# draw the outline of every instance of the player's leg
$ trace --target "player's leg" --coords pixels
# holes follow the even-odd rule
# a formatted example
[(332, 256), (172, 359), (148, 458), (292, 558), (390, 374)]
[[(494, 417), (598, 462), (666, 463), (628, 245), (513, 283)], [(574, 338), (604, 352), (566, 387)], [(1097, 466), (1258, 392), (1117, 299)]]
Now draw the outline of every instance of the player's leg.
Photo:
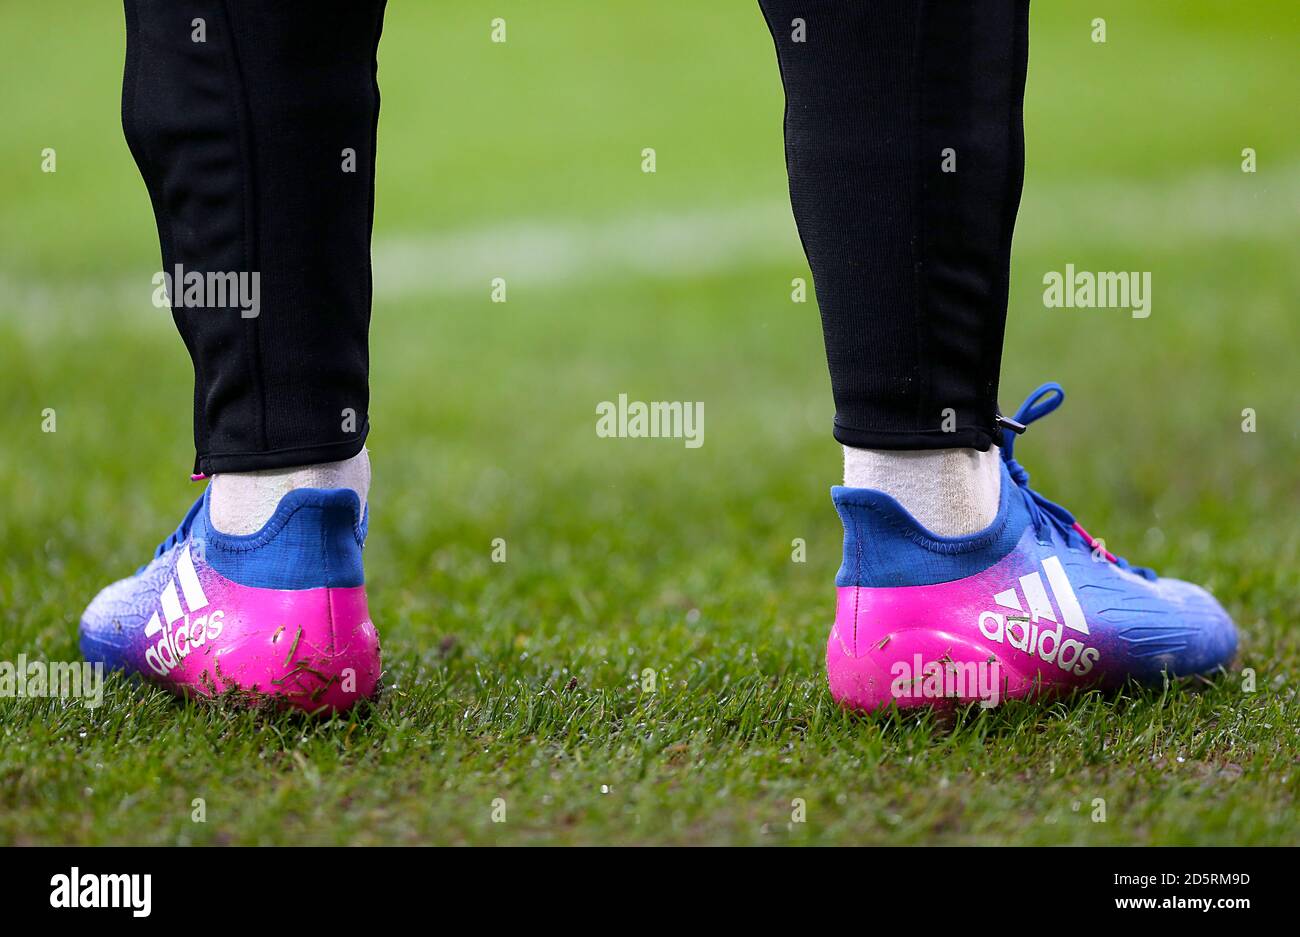
[(996, 680), (998, 694), (1176, 672), (1203, 672), (1230, 661), (1237, 643), (1232, 622), (1207, 592), (1133, 567), (1100, 549), (1066, 511), (1029, 489), (1027, 474), (1011, 456), (1015, 432), (1056, 408), (1064, 394), (1054, 384), (1038, 389), (1011, 421), (998, 415), (997, 390), (1007, 304), (1010, 246), (1024, 169), (1022, 109), (1028, 50), (1028, 0), (999, 0), (978, 4), (810, 2), (806, 0), (759, 0), (774, 39), (786, 96), (786, 156), (794, 215), (814, 277), (836, 407), (834, 435), (845, 447), (845, 484), (832, 492), (846, 535), (837, 618), (827, 650), (832, 690), (840, 701), (863, 708), (924, 703), (936, 686), (971, 699)]
[(136, 672), (176, 690), (209, 694), (228, 690), (275, 696), (307, 709), (345, 707), (374, 691), (379, 675), (378, 642), (367, 612), (361, 558), (368, 490), (368, 331), (371, 297), (370, 248), (378, 103), (375, 60), (384, 0), (326, 0), (310, 3), (267, 3), (262, 0), (125, 0), (127, 48), (123, 95), (123, 128), (153, 203), (172, 313), (194, 366), (195, 471), (212, 479), (178, 529), (136, 575), (104, 589), (82, 616), (82, 645), (87, 657)]

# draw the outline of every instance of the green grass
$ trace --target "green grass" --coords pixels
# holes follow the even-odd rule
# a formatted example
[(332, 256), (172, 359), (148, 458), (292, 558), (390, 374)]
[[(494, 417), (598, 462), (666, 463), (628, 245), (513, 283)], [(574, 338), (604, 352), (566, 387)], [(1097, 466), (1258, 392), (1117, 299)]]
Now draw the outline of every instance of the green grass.
[[(1300, 154), (1292, 55), (1300, 23), (1279, 5), (1166, 4), (1161, 10), (1073, 0), (1036, 6), (1027, 118), (1031, 172), (1018, 231), (1003, 386), (1007, 406), (1043, 379), (1060, 379), (1071, 399), (1019, 445), (1039, 489), (1065, 502), (1117, 552), (1213, 588), (1242, 626), (1242, 657), (1229, 677), (1194, 685), (931, 716), (853, 717), (831, 704), (822, 671), (840, 537), (827, 492), (839, 469), (815, 307), (790, 303), (790, 278), (808, 275), (783, 200), (778, 77), (761, 17), (745, 4), (624, 6), (597, 18), (581, 3), (501, 3), (511, 40), (491, 46), (485, 16), (395, 1), (380, 52), (384, 93), (376, 245), (380, 270), (403, 272), (399, 247), (491, 238), (515, 224), (595, 227), (612, 262), (574, 261), (554, 275), (494, 270), (494, 255), (380, 290), (373, 323), (373, 502), (367, 565), (372, 612), (383, 636), (389, 690), (373, 709), (329, 722), (208, 708), (114, 679), (96, 711), (76, 702), (0, 699), (0, 842), (35, 843), (989, 843), (1297, 843), (1300, 717), (1297, 701), (1300, 423), (1296, 384)], [(147, 201), (116, 126), (122, 26), (112, 4), (4, 7), (0, 77), (10, 89), (0, 166), (0, 655), (75, 660), (77, 614), (99, 587), (139, 566), (188, 505), (190, 366), (166, 316), (147, 305), (157, 250)], [(1153, 316), (1042, 308), (1041, 274), (1070, 262), (1080, 269), (1152, 270)], [(596, 438), (594, 405), (623, 391), (633, 398), (705, 401), (705, 445)], [(740, 230), (739, 249), (691, 266), (645, 232), (648, 217), (772, 217), (771, 235)], [(510, 302), (490, 304), (486, 281), (498, 272), (510, 279)], [(641, 146), (658, 148), (659, 173), (638, 171)], [(1108, 17), (1107, 45), (1088, 42), (1092, 17)], [(1237, 170), (1244, 146), (1259, 150), (1258, 174)], [(57, 147), (59, 172), (38, 172), (43, 146)], [(1258, 433), (1240, 432), (1245, 407), (1257, 411)], [(43, 409), (57, 411), (57, 433), (41, 433)], [(496, 537), (507, 540), (507, 563), (489, 560)], [(807, 541), (807, 563), (791, 562), (793, 539)], [(205, 799), (206, 823), (192, 822), (193, 799)], [(795, 799), (806, 803), (806, 823), (790, 823)]]

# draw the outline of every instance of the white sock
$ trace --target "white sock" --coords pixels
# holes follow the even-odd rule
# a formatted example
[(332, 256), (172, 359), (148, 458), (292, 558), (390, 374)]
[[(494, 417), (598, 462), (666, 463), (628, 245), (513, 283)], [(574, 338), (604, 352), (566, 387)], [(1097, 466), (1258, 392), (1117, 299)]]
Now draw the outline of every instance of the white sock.
[(211, 478), (210, 511), (212, 524), (220, 532), (233, 535), (244, 535), (258, 532), (274, 513), (283, 496), (294, 489), (305, 488), (337, 489), (350, 488), (357, 493), (364, 514), (371, 474), (368, 451), (364, 448), (355, 456), (346, 460), (292, 468), (264, 470), (242, 473), (217, 473)]
[(951, 537), (972, 534), (988, 527), (997, 514), (1001, 487), (1000, 452), (996, 445), (985, 452), (964, 448), (900, 451), (861, 449), (844, 446), (844, 486), (883, 491), (893, 497), (920, 523), (936, 535)]

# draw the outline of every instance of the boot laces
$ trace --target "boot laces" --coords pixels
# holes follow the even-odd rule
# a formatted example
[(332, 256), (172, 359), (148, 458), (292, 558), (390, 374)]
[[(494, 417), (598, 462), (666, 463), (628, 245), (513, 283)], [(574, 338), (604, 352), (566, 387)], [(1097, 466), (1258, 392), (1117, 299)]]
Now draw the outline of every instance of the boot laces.
[(1040, 386), (1029, 395), (1010, 421), (1000, 418), (1004, 426), (1001, 454), (1009, 475), (1021, 492), (1040, 541), (1049, 527), (1054, 527), (1069, 545), (1081, 544), (1122, 569), (1152, 580), (1158, 578), (1152, 569), (1132, 565), (1125, 558), (1116, 556), (1105, 549), (1103, 542), (1093, 536), (1077, 522), (1070, 512), (1031, 488), (1029, 484), (1029, 473), (1013, 456), (1016, 435), (1029, 425), (1056, 410), (1064, 400), (1064, 389), (1053, 381)]

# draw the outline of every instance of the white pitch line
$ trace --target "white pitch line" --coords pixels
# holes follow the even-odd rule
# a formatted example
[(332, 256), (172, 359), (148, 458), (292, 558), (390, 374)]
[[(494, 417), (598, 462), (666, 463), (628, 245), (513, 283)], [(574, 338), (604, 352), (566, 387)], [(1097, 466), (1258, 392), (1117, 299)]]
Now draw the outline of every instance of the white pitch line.
[[(787, 201), (775, 198), (747, 205), (697, 208), (675, 213), (623, 216), (604, 221), (528, 220), (455, 231), (377, 237), (373, 249), (375, 292), (379, 300), (488, 291), (493, 277), (505, 277), (509, 287), (560, 287), (613, 280), (622, 277), (675, 279), (743, 269), (748, 266), (788, 263), (793, 275), (806, 268)], [(1140, 262), (1142, 248), (1170, 249), (1226, 240), (1279, 239), (1300, 234), (1300, 164), (1269, 173), (1203, 172), (1162, 181), (1095, 180), (1077, 184), (1028, 184), (1016, 230), (1016, 252), (1071, 251), (1093, 245), (1121, 246)], [(102, 332), (108, 315), (118, 326), (171, 329), (170, 314), (151, 305), (153, 270), (135, 276), (67, 283), (27, 279), (0, 271), (0, 318), (36, 335)]]

